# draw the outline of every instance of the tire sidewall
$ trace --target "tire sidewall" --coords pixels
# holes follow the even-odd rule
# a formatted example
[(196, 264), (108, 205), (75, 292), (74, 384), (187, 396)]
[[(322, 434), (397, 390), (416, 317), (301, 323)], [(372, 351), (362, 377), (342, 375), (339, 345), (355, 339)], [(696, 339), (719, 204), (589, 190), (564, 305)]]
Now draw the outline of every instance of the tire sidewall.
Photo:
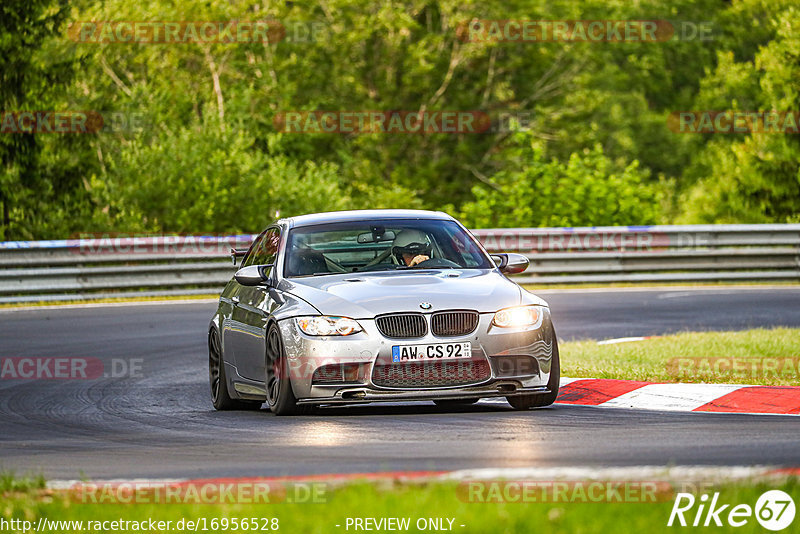
[(538, 408), (552, 405), (558, 397), (560, 385), (560, 358), (557, 340), (553, 333), (553, 348), (551, 358), (551, 364), (547, 387), (550, 393), (545, 394), (523, 395), (506, 398), (515, 410), (526, 410), (532, 408)]
[(211, 336), (216, 336), (219, 353), (219, 385), (216, 398), (212, 387), (211, 390), (212, 403), (215, 409), (220, 411), (227, 410), (256, 410), (260, 409), (262, 403), (257, 401), (235, 399), (230, 396), (228, 388), (228, 383), (222, 346), (219, 334), (216, 330), (212, 330), (209, 334), (209, 361), (211, 358)]
[[(280, 347), (280, 354), (278, 355), (277, 364), (279, 367), (279, 391), (274, 403), (267, 399), (267, 404), (272, 412), (277, 415), (289, 415), (295, 413), (297, 409), (296, 399), (293, 393), (291, 379), (288, 372), (288, 364), (285, 352), (284, 345), (280, 330), (276, 324), (272, 323), (268, 329), (267, 338), (275, 331), (277, 335), (278, 342)], [(267, 379), (267, 365), (271, 365), (267, 358), (265, 358), (265, 390), (268, 386)]]

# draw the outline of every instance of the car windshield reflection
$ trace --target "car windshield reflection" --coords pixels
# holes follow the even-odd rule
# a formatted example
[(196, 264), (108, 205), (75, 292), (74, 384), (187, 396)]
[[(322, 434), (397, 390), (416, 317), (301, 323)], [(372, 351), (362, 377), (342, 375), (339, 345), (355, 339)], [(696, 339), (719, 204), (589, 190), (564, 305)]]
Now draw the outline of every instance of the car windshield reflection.
[(296, 227), (289, 232), (284, 277), (304, 277), (363, 272), (388, 272), (413, 270), (472, 269), (489, 269), (494, 266), (472, 236), (454, 221), (442, 220), (399, 220), (347, 222)]

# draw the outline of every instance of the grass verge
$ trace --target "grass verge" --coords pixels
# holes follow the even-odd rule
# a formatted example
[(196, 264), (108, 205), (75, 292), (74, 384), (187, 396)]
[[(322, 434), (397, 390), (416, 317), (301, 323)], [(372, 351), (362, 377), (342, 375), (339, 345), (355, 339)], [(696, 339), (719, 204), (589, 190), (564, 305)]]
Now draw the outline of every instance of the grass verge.
[(596, 341), (567, 342), (560, 345), (563, 376), (666, 382), (685, 382), (800, 386), (800, 329), (777, 328), (729, 332), (682, 333), (637, 341), (599, 346)]
[[(348, 518), (409, 518), (409, 531), (418, 532), (417, 522), (428, 518), (443, 519), (444, 530), (466, 533), (496, 533), (559, 532), (580, 533), (641, 532), (656, 533), (687, 529), (666, 526), (675, 500), (674, 489), (659, 497), (627, 499), (631, 502), (601, 500), (593, 502), (587, 493), (566, 492), (561, 499), (546, 498), (542, 503), (538, 492), (532, 492), (526, 497), (508, 495), (492, 502), (470, 502), (469, 494), (456, 482), (431, 482), (422, 484), (378, 486), (366, 483), (356, 483), (330, 490), (314, 503), (247, 503), (225, 504), (87, 503), (51, 490), (26, 489), (14, 491), (4, 490), (0, 496), (0, 513), (5, 520), (21, 519), (37, 525), (41, 517), (51, 521), (82, 521), (80, 525), (52, 525), (38, 532), (89, 532), (112, 531), (125, 532), (152, 531), (149, 527), (141, 528), (101, 522), (122, 521), (171, 521), (155, 532), (244, 532), (276, 530), (287, 533), (357, 532), (352, 525), (347, 529)], [(719, 491), (718, 504), (730, 504), (721, 518), (724, 523), (728, 511), (735, 505), (744, 504), (754, 508), (759, 497), (767, 490), (781, 489), (800, 503), (800, 488), (795, 477), (772, 483), (754, 482), (702, 487), (702, 492), (710, 496)], [(752, 515), (743, 527), (711, 528), (712, 532), (765, 532)], [(698, 508), (697, 504), (685, 515), (691, 525)], [(199, 522), (198, 528), (187, 528), (187, 521)], [(241, 521), (247, 517), (248, 529), (241, 528)], [(240, 523), (239, 528), (232, 528), (233, 519)], [(251, 528), (253, 518), (259, 528)], [(176, 528), (182, 519), (184, 528)]]
[(5, 495), (10, 493), (27, 492), (34, 490), (40, 490), (46, 488), (46, 482), (44, 477), (40, 475), (35, 476), (19, 477), (12, 472), (0, 472), (0, 495)]

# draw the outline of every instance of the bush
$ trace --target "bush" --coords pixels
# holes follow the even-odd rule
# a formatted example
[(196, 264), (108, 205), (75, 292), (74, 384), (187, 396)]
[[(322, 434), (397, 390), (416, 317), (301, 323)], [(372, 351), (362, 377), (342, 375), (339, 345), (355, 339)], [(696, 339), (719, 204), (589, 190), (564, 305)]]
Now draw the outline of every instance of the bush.
[(95, 180), (94, 189), (105, 200), (108, 214), (118, 227), (130, 231), (151, 231), (205, 233), (258, 232), (278, 215), (282, 216), (335, 209), (345, 209), (349, 203), (348, 195), (339, 184), (338, 168), (335, 164), (292, 160), (283, 155), (271, 155), (253, 148), (253, 141), (244, 131), (228, 132), (212, 125), (201, 128), (185, 128), (174, 134), (166, 132), (152, 142), (134, 141), (110, 158), (106, 180)]
[(647, 182), (648, 172), (639, 169), (637, 160), (620, 168), (607, 158), (599, 145), (580, 154), (574, 152), (566, 163), (555, 160), (545, 161), (541, 151), (529, 145), (515, 150), (513, 155), (518, 162), (518, 169), (499, 172), (487, 180), (487, 184), (475, 186), (472, 190), (475, 199), (463, 205), (460, 216), (466, 225), (472, 228), (562, 226), (587, 226), (647, 224), (656, 222), (659, 211), (659, 186)]

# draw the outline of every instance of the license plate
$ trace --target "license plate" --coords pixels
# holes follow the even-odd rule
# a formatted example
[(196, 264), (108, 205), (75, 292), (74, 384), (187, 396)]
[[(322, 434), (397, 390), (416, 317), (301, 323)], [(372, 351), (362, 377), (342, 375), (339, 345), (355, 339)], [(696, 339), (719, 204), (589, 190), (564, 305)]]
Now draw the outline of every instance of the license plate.
[(471, 346), (470, 342), (464, 342), (460, 343), (431, 344), (415, 345), (400, 345), (392, 347), (392, 363), (401, 363), (409, 361), (424, 361), (454, 359), (463, 359), (471, 357)]

